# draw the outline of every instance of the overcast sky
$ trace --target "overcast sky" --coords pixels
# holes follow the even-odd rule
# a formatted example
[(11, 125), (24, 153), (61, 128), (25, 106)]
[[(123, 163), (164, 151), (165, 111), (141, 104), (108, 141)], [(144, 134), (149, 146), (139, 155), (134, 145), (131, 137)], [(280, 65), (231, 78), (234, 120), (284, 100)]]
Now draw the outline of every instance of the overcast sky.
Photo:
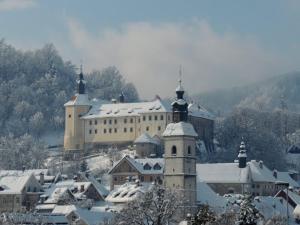
[(0, 0), (0, 38), (4, 38), (6, 42), (24, 50), (40, 48), (46, 43), (53, 43), (65, 60), (70, 60), (75, 64), (79, 64), (82, 59), (86, 71), (103, 68), (107, 66), (115, 65), (125, 77), (127, 81), (134, 82), (142, 98), (150, 98), (157, 94), (163, 97), (172, 96), (178, 79), (179, 65), (183, 66), (183, 85), (191, 93), (195, 93), (245, 84), (287, 72), (300, 70), (300, 0), (254, 0), (250, 1), (232, 0), (223, 1), (213, 0), (202, 1), (198, 0), (109, 0), (105, 1), (99, 0)]

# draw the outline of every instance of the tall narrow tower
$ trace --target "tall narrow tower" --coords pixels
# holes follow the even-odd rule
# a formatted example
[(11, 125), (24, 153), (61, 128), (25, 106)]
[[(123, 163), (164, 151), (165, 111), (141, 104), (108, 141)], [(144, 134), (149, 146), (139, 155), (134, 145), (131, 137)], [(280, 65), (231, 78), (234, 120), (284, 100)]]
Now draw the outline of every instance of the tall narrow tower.
[(180, 80), (180, 82), (176, 90), (177, 98), (172, 104), (173, 108), (173, 122), (169, 124), (163, 134), (165, 145), (165, 154), (164, 156), (165, 160), (164, 183), (167, 188), (175, 189), (183, 192), (186, 202), (187, 200), (188, 207), (195, 207), (197, 195), (196, 194), (196, 151), (195, 153), (196, 145), (196, 139), (198, 135), (191, 124), (187, 122), (188, 114), (188, 105), (183, 97), (184, 91)]
[(84, 120), (81, 119), (81, 116), (87, 113), (90, 109), (91, 105), (85, 90), (85, 86), (86, 82), (83, 77), (82, 66), (77, 80), (77, 93), (65, 105), (65, 123), (64, 146), (64, 151), (83, 150), (84, 148)]

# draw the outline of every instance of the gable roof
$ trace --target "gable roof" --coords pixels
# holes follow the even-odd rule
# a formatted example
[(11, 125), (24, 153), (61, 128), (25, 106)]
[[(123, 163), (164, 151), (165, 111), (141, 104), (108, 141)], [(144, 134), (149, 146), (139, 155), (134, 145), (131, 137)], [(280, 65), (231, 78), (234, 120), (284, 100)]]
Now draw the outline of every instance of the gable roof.
[(249, 183), (250, 174), (249, 172), (249, 168), (248, 166), (244, 168), (239, 168), (238, 163), (214, 163), (210, 164), (196, 164), (197, 178), (199, 180), (203, 181), (207, 183)]
[[(21, 194), (22, 191), (25, 187), (30, 179), (35, 179), (34, 175), (32, 174), (23, 174), (25, 175), (11, 176), (5, 176), (0, 178), (0, 186), (4, 188), (4, 190), (2, 191), (0, 191), (0, 194), (11, 193)], [(36, 180), (36, 184), (40, 186), (40, 190), (42, 188), (38, 182)]]
[[(141, 174), (163, 174), (164, 164), (164, 159), (162, 158), (150, 158), (134, 159), (130, 157), (127, 155), (126, 154), (123, 158), (116, 163), (115, 164), (109, 171), (108, 173), (111, 174), (122, 162), (126, 161)], [(149, 170), (145, 170), (144, 167), (145, 164), (149, 164), (150, 167), (151, 165), (151, 169)], [(161, 169), (160, 170), (156, 170), (153, 168), (156, 164), (160, 165)]]
[(158, 145), (157, 141), (151, 137), (148, 133), (142, 133), (134, 142), (135, 144), (140, 143), (149, 143), (153, 144)]

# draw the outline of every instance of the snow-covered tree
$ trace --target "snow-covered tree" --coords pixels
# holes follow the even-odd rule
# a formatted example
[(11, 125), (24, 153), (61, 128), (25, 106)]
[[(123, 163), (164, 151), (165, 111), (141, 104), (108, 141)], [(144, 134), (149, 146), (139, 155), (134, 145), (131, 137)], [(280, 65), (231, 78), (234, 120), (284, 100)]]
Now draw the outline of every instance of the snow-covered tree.
[(215, 221), (216, 220), (216, 216), (214, 212), (210, 209), (209, 205), (201, 205), (199, 209), (199, 210), (194, 218), (193, 217), (192, 225), (206, 225), (210, 223)]
[(240, 211), (237, 224), (240, 225), (256, 225), (260, 216), (259, 215), (259, 211), (257, 210), (252, 202), (252, 200), (251, 195), (245, 195), (245, 196), (240, 206)]
[(126, 225), (165, 225), (176, 224), (180, 221), (183, 208), (181, 207), (184, 203), (181, 193), (168, 189), (158, 185), (153, 185), (150, 191), (147, 192), (143, 195), (137, 199), (133, 201), (128, 203), (126, 207), (120, 212), (116, 214), (116, 219), (111, 223), (117, 225), (119, 224)]

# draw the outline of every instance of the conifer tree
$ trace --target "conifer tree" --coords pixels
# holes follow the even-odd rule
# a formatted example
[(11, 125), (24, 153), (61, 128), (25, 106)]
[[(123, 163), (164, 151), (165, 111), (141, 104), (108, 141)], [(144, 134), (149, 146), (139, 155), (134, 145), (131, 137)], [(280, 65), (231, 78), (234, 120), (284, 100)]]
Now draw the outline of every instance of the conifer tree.
[(244, 200), (242, 201), (239, 215), (237, 224), (240, 225), (257, 225), (257, 222), (259, 218), (259, 211), (257, 210), (252, 202), (252, 200), (251, 195), (245, 195)]

